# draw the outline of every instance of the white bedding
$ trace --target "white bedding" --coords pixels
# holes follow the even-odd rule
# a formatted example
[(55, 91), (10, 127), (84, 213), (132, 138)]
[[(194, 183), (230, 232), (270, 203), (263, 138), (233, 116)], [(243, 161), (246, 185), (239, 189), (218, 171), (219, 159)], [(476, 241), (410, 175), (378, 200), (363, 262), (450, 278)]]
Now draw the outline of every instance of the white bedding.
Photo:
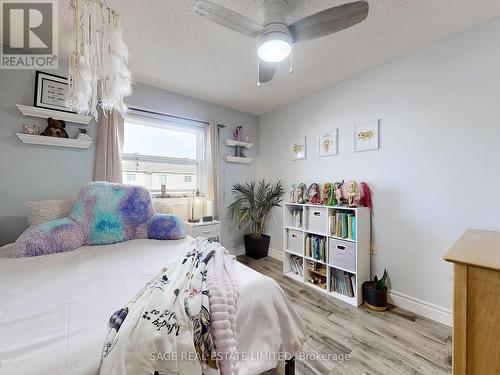
[[(98, 372), (102, 347), (109, 329), (107, 322), (112, 313), (126, 304), (133, 295), (162, 267), (176, 262), (191, 239), (174, 241), (135, 240), (113, 245), (84, 247), (71, 252), (38, 257), (14, 259), (0, 258), (0, 374), (34, 373), (39, 374), (94, 374)], [(281, 289), (275, 281), (235, 261), (235, 273), (238, 279), (240, 290), (237, 321), (238, 337), (238, 350), (248, 357), (240, 361), (240, 374), (257, 374), (276, 366), (277, 359), (257, 360), (254, 353), (286, 351), (295, 352), (306, 339), (303, 324), (286, 300)], [(0, 249), (1, 256), (5, 256), (5, 249)]]

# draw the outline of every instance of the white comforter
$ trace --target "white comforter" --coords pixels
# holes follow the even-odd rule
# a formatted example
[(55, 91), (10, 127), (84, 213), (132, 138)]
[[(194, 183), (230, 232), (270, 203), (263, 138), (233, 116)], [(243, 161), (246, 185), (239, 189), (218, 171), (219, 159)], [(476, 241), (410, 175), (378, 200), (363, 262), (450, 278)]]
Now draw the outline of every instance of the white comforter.
[[(162, 267), (177, 262), (190, 239), (175, 241), (135, 240), (113, 245), (86, 247), (70, 252), (39, 257), (15, 259), (0, 258), (0, 374), (34, 373), (39, 374), (96, 374), (99, 368), (102, 346), (109, 330), (108, 321), (113, 312), (125, 305), (136, 292)], [(243, 354), (239, 364), (240, 374), (256, 374), (276, 366), (277, 359), (262, 360), (257, 353), (286, 351), (292, 353), (298, 350), (305, 339), (304, 326), (285, 298), (281, 289), (275, 281), (248, 268), (236, 262), (235, 270), (240, 290), (237, 319), (238, 341), (238, 351)]]

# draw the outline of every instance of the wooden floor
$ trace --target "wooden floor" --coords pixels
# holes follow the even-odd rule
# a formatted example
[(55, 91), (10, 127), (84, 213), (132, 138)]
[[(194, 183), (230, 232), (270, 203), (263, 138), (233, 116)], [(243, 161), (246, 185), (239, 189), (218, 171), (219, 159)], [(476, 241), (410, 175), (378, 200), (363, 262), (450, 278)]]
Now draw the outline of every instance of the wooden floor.
[[(259, 272), (275, 279), (282, 287), (291, 302), (309, 330), (310, 336), (302, 349), (302, 353), (297, 355), (296, 374), (330, 374), (334, 375), (365, 374), (373, 375), (380, 374), (451, 374), (451, 329), (445, 326), (396, 307), (392, 307), (385, 313), (373, 312), (363, 307), (355, 308), (345, 303), (338, 301), (282, 275), (282, 263), (270, 257), (256, 260), (243, 255), (238, 260)], [(281, 364), (276, 370), (266, 372), (266, 375), (277, 374), (284, 374), (284, 368)], [(330, 355), (329, 359), (322, 360), (314, 359), (317, 353)], [(334, 353), (340, 358), (350, 358), (342, 361), (331, 357)]]

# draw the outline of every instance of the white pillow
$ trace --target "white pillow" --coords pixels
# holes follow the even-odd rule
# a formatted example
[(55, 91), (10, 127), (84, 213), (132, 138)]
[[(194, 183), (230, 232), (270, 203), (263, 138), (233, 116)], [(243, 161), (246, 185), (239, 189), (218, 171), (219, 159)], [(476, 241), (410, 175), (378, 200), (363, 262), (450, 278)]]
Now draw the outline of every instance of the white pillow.
[(33, 201), (26, 204), (28, 211), (28, 221), (30, 225), (34, 225), (39, 224), (53, 220), (62, 218), (68, 216), (75, 202), (75, 199), (61, 199), (57, 200), (51, 200)]
[(165, 200), (163, 199), (153, 199), (153, 206), (156, 212), (156, 213), (163, 214), (172, 214), (174, 213), (174, 209), (172, 205)]

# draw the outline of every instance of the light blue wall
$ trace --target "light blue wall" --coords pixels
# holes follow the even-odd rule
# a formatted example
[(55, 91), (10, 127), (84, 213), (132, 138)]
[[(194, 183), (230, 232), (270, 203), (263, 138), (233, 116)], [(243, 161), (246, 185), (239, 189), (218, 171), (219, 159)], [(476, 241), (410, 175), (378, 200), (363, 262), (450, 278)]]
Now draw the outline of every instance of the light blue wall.
[[(24, 117), (14, 105), (19, 104), (33, 105), (33, 97), (35, 72), (28, 70), (0, 70), (0, 245), (14, 241), (27, 226), (25, 205), (27, 201), (59, 198), (75, 196), (80, 187), (92, 179), (95, 159), (95, 144), (88, 150), (66, 149), (21, 144), (14, 133), (21, 131), (23, 123), (37, 123), (44, 125), (44, 120)], [(143, 107), (170, 114), (209, 121), (211, 120), (228, 125), (220, 134), (220, 165), (221, 203), (219, 209), (223, 210), (230, 198), (230, 190), (233, 183), (255, 179), (256, 173), (256, 164), (245, 165), (227, 164), (223, 161), (223, 156), (233, 151), (223, 145), (223, 140), (231, 135), (233, 126), (242, 125), (246, 134), (253, 140), (258, 139), (258, 118), (254, 116), (209, 103), (144, 85), (138, 84), (134, 89), (134, 93), (127, 101), (130, 105)], [(242, 246), (242, 234), (235, 225), (224, 221), (222, 238), (225, 246), (230, 249)], [(90, 135), (95, 138), (96, 134), (96, 125), (93, 121), (88, 127)], [(59, 71), (53, 74), (67, 75), (67, 65), (63, 65)], [(255, 157), (258, 153), (258, 147), (251, 150), (247, 155)], [(78, 126), (69, 125), (70, 131), (77, 132)]]
[[(35, 71), (29, 70), (0, 70), (0, 245), (13, 241), (28, 225), (26, 217), (25, 203), (29, 201), (74, 196), (83, 185), (92, 179), (95, 151), (94, 145), (88, 150), (66, 149), (23, 144), (16, 137), (15, 132), (21, 132), (23, 124), (39, 123), (41, 127), (45, 127), (47, 120), (25, 117), (18, 111), (16, 104), (33, 105)], [(50, 71), (54, 74), (67, 76), (67, 66), (63, 65), (58, 72)], [(70, 136), (78, 131), (78, 126), (68, 124), (67, 128)], [(95, 134), (95, 123), (87, 125), (92, 138)]]

